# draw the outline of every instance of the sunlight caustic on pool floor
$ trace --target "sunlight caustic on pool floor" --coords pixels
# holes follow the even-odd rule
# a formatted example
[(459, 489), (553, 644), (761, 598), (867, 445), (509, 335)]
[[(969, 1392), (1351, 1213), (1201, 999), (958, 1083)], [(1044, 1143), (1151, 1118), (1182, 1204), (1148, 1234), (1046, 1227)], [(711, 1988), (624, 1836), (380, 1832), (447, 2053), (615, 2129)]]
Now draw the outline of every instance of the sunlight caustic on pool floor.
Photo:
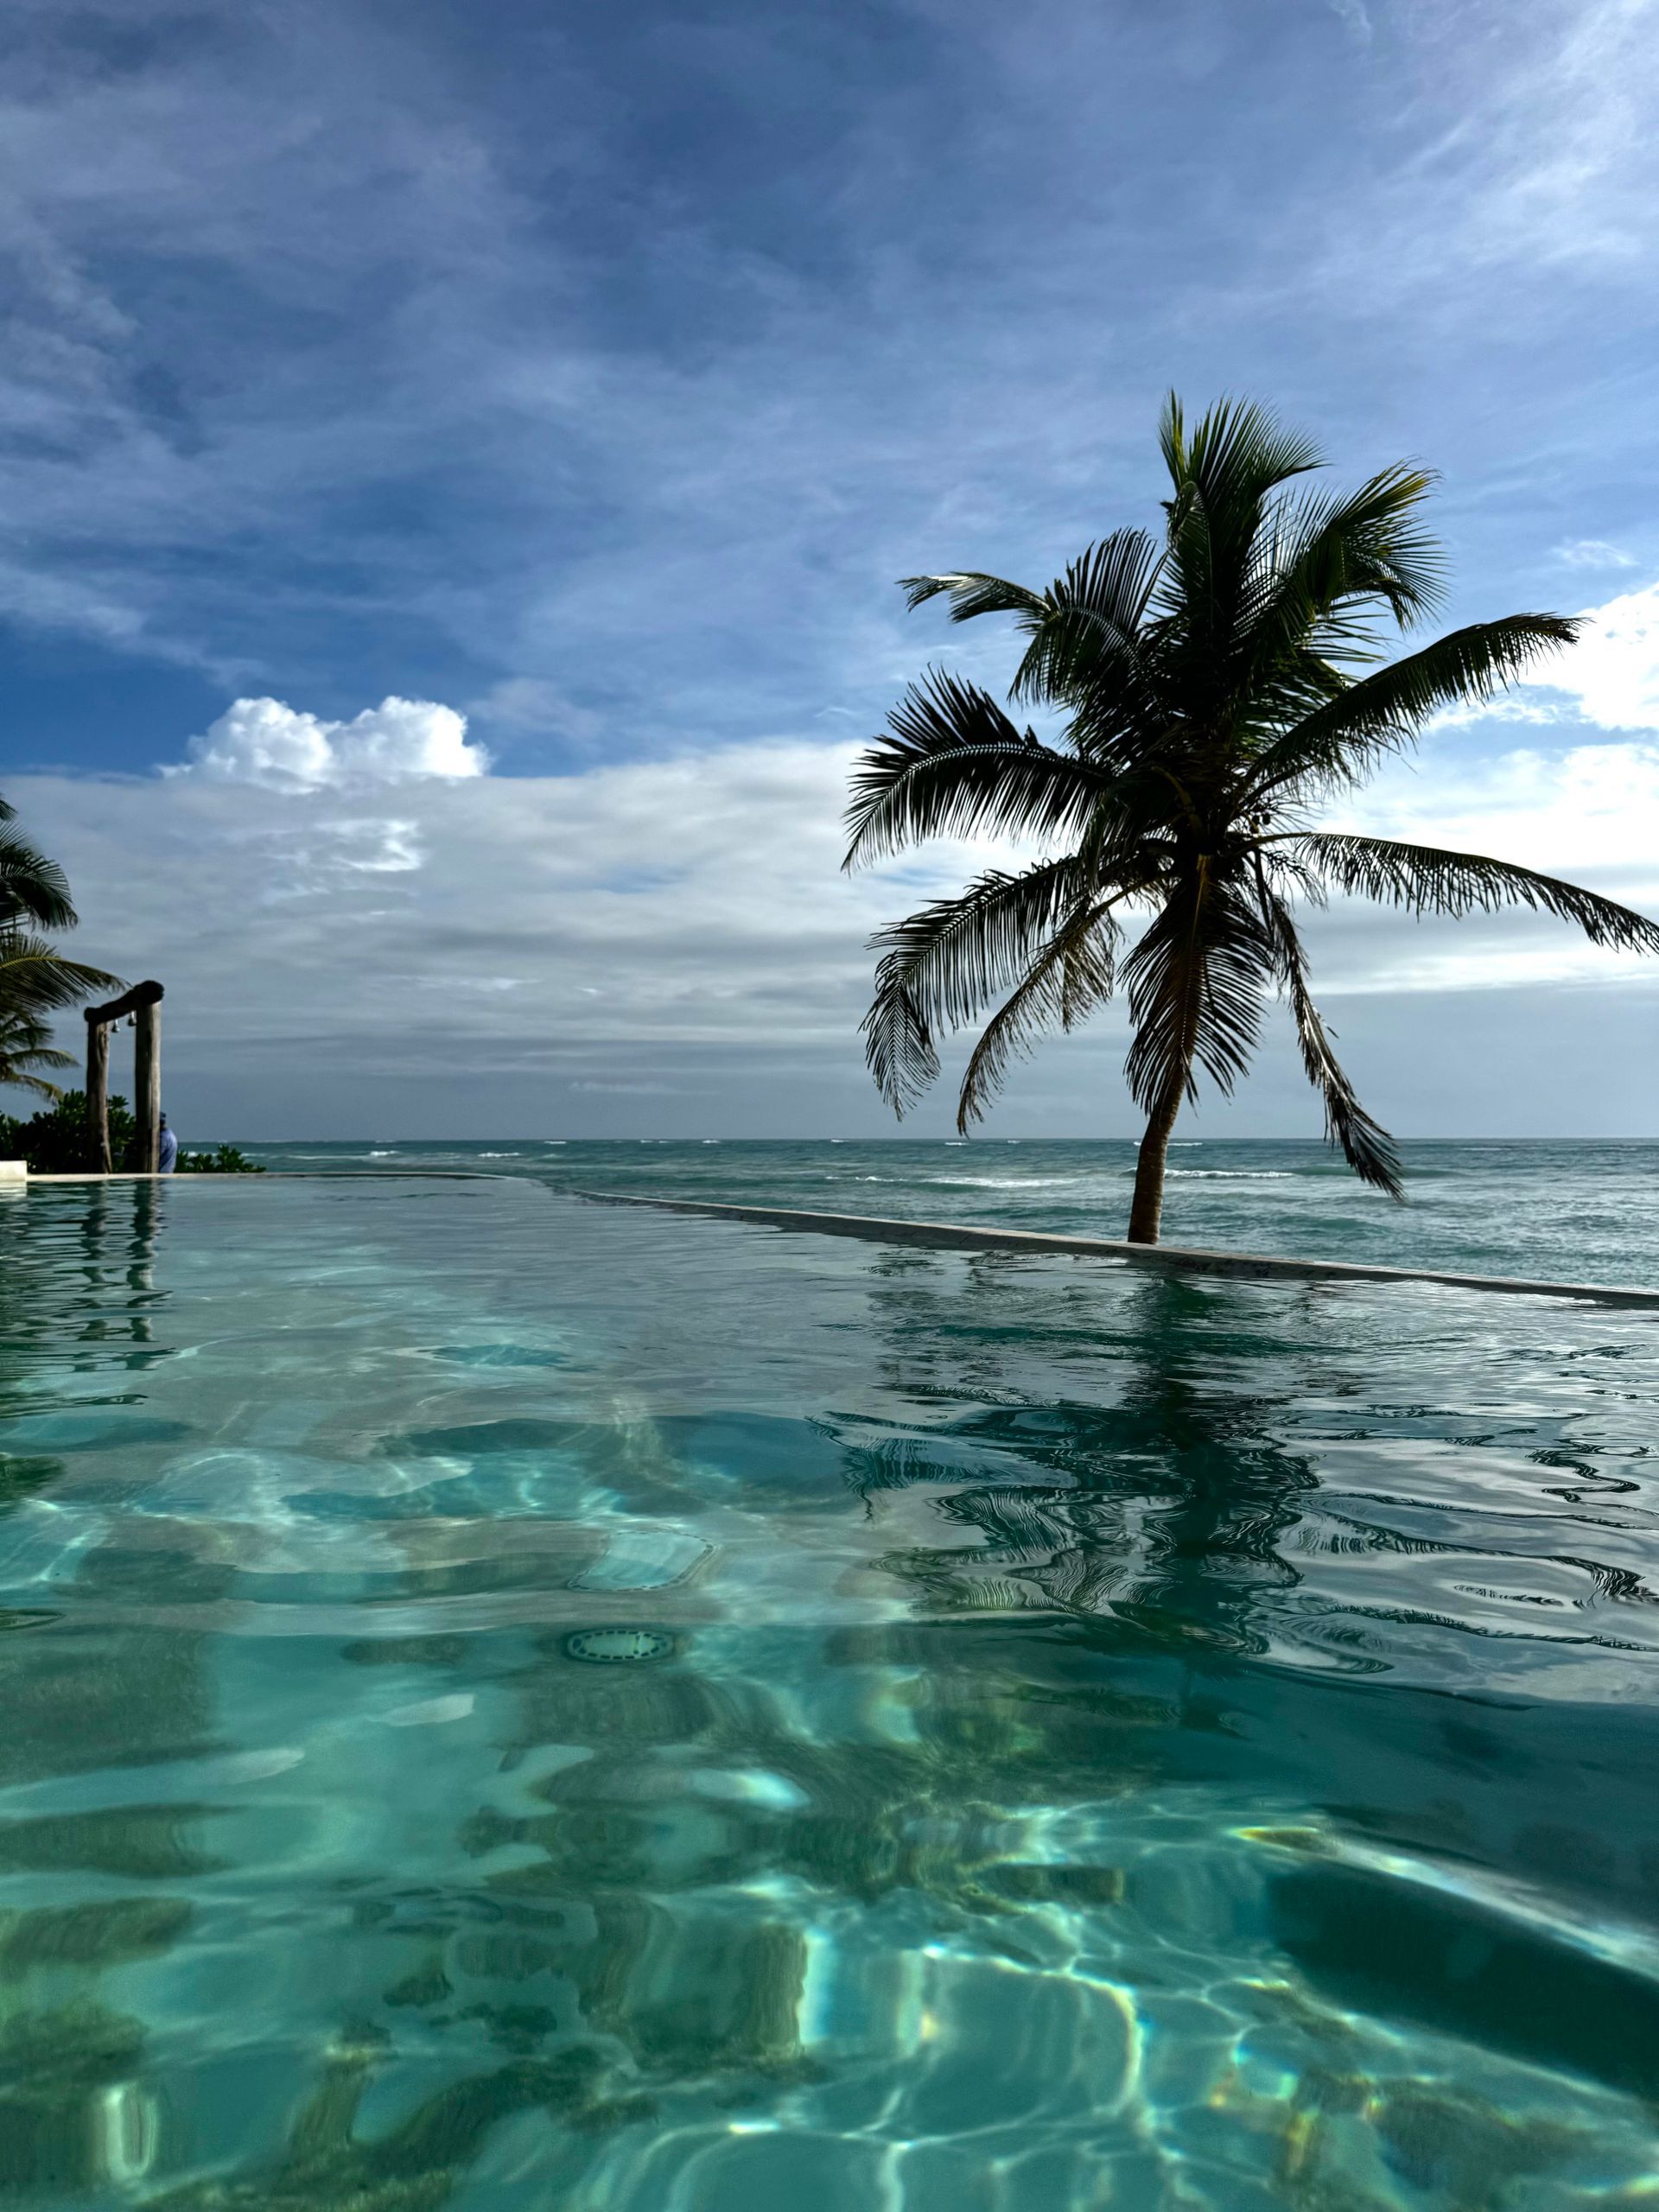
[(912, 1252), (584, 1207), (532, 1185), (381, 1183), (37, 1190), (6, 1211), (0, 1409), (0, 2194), (25, 2204), (303, 2212), (978, 2212), (1130, 2208), (1559, 2208), (1647, 2202), (1659, 2094), (1659, 1822), (1651, 1790), (1659, 1624), (1653, 1599), (1655, 1340), (1648, 1318), (1440, 1291), (1128, 1280), (1076, 1262)]

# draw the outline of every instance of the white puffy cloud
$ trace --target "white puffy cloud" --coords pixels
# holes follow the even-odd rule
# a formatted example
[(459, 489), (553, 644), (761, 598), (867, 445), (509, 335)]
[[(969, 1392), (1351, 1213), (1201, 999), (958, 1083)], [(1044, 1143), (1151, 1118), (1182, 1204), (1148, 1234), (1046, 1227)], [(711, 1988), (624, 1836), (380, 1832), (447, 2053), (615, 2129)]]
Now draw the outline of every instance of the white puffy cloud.
[(1549, 688), (1567, 692), (1575, 698), (1586, 721), (1611, 729), (1659, 729), (1659, 582), (1586, 610), (1586, 631), (1550, 671)]
[(1539, 665), (1540, 677), (1503, 696), (1491, 707), (1474, 705), (1447, 709), (1436, 718), (1436, 728), (1446, 729), (1494, 721), (1536, 724), (1588, 723), (1609, 730), (1659, 730), (1659, 582), (1582, 610), (1579, 618), (1585, 626), (1576, 642)]
[(166, 772), (294, 794), (407, 783), (434, 779), (457, 780), (480, 778), (488, 771), (488, 753), (467, 740), (466, 717), (447, 705), (391, 696), (346, 721), (328, 721), (271, 697), (240, 697), (201, 734), (189, 741), (188, 762)]

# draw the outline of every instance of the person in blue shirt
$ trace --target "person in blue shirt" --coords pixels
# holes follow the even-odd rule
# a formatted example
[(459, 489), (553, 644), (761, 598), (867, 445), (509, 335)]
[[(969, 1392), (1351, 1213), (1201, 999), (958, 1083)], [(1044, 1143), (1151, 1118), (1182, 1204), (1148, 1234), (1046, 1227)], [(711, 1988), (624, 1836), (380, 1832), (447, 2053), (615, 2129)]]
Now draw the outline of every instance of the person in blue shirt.
[(178, 1147), (176, 1136), (168, 1125), (167, 1116), (162, 1113), (159, 1123), (158, 1173), (166, 1175), (175, 1173)]

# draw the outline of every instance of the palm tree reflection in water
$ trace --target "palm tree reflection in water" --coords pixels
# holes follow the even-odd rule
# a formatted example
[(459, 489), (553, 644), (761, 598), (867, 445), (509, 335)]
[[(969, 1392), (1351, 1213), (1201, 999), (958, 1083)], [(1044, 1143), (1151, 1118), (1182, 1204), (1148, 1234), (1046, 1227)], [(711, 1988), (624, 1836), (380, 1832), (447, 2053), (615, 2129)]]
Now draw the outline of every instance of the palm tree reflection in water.
[[(1109, 1395), (1027, 1404), (1008, 1392), (990, 1341), (964, 1363), (986, 1397), (982, 1410), (950, 1423), (944, 1465), (915, 1438), (849, 1448), (849, 1473), (865, 1491), (955, 1476), (938, 1510), (973, 1537), (969, 1546), (889, 1554), (889, 1567), (914, 1584), (930, 1611), (1047, 1611), (1132, 1631), (1189, 1654), (1200, 1646), (1244, 1656), (1266, 1650), (1269, 1634), (1257, 1614), (1262, 1595), (1295, 1586), (1299, 1576), (1281, 1550), (1319, 1483), (1312, 1462), (1274, 1433), (1280, 1404), (1256, 1388), (1218, 1388), (1215, 1370), (1230, 1355), (1243, 1366), (1252, 1346), (1228, 1292), (1168, 1277), (1139, 1277), (1128, 1288), (1128, 1308), (1084, 1370), (1096, 1389), (1109, 1377)], [(890, 1371), (915, 1385), (937, 1352), (960, 1357), (962, 1320), (953, 1313), (947, 1338), (929, 1344), (928, 1301), (906, 1268), (893, 1301)], [(1007, 1262), (987, 1255), (969, 1262), (987, 1315), (1007, 1312)], [(1085, 1288), (1078, 1287), (1073, 1323), (1082, 1347), (1100, 1325)], [(956, 1460), (988, 1458), (994, 1478), (961, 1487)]]

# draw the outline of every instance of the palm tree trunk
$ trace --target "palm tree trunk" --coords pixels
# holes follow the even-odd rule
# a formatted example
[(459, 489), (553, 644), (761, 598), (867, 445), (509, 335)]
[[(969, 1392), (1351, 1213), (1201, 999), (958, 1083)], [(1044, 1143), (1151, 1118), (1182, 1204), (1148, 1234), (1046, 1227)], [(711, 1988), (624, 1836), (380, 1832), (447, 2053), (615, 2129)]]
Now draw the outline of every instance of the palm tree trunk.
[(1128, 1241), (1152, 1245), (1159, 1243), (1167, 1148), (1185, 1090), (1185, 1069), (1173, 1071), (1152, 1111), (1139, 1149)]

